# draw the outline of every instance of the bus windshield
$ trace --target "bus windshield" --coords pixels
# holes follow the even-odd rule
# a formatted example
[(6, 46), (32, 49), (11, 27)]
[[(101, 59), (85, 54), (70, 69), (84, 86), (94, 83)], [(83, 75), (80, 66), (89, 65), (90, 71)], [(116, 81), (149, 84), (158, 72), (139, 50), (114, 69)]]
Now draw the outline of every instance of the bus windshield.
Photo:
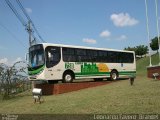
[(42, 45), (35, 45), (31, 47), (30, 46), (29, 53), (29, 66), (33, 68), (43, 65), (44, 65), (45, 61), (44, 63), (44, 50)]

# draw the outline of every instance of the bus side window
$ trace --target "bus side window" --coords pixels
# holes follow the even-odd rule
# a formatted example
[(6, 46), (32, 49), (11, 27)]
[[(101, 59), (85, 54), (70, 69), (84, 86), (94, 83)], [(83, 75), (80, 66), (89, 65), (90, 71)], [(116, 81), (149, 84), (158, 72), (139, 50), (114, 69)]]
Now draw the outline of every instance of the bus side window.
[(76, 54), (77, 62), (87, 62), (87, 60), (86, 57), (87, 59), (86, 54), (86, 50), (84, 49), (77, 49), (75, 50)]
[(73, 48), (64, 48), (66, 47), (62, 48), (63, 60), (65, 62), (76, 62), (75, 49)]
[(58, 47), (52, 47), (50, 46), (46, 48), (46, 64), (47, 68), (53, 67), (54, 65), (58, 64), (61, 58), (60, 55), (60, 48)]

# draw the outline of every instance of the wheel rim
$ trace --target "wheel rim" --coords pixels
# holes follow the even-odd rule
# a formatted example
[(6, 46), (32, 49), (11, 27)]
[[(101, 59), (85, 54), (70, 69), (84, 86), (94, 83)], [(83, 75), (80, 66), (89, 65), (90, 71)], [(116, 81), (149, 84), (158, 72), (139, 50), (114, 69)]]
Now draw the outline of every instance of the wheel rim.
[(117, 79), (117, 74), (116, 73), (112, 73), (112, 79), (115, 80)]
[(70, 82), (72, 80), (72, 76), (68, 74), (65, 76), (65, 81), (68, 82)]

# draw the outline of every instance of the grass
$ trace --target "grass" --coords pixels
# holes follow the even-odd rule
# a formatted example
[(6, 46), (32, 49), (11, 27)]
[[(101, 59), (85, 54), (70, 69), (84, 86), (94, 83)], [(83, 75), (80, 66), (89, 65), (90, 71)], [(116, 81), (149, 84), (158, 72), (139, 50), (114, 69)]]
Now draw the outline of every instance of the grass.
[[(137, 62), (137, 72), (138, 74), (136, 75), (141, 76), (146, 76), (147, 71), (146, 67), (149, 66), (149, 57), (144, 57), (146, 58), (139, 59)], [(152, 59), (152, 65), (158, 65), (159, 61), (159, 57), (158, 54), (153, 54), (155, 55), (152, 55), (151, 59), (152, 57), (151, 61)]]
[[(133, 86), (130, 86), (129, 82), (128, 80), (124, 80), (112, 83), (112, 84), (91, 88), (81, 90), (68, 93), (50, 96), (44, 96), (44, 103), (40, 104), (36, 103), (34, 105), (33, 100), (31, 94), (31, 90), (24, 93), (20, 94), (16, 97), (12, 99), (0, 102), (0, 113), (4, 113), (25, 114), (103, 114), (101, 113), (107, 114), (111, 113), (112, 114), (117, 114), (115, 113), (122, 114), (156, 114), (160, 113), (160, 95), (159, 97), (160, 92), (159, 87), (160, 89), (160, 81), (156, 80), (148, 79), (146, 76), (146, 67), (148, 64), (148, 58), (146, 58), (138, 60), (137, 65), (137, 77)], [(153, 62), (157, 62), (154, 59), (156, 59), (157, 55), (153, 56), (153, 61)]]

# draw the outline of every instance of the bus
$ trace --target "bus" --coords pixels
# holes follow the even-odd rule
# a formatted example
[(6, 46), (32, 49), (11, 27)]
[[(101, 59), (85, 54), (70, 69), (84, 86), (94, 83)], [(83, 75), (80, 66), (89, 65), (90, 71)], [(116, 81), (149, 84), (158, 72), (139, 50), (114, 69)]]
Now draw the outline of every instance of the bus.
[(103, 48), (85, 47), (81, 46), (65, 45), (60, 44), (40, 43), (42, 44), (37, 44), (30, 47), (29, 50), (29, 66), (28, 68), (29, 80), (34, 81), (43, 81), (52, 82), (61, 80), (65, 83), (68, 83), (74, 81), (72, 80), (81, 79), (86, 79), (91, 78), (95, 80), (100, 80), (107, 79), (116, 80), (119, 78), (135, 78), (136, 76), (136, 63), (135, 54), (133, 51), (129, 51), (110, 49)]

